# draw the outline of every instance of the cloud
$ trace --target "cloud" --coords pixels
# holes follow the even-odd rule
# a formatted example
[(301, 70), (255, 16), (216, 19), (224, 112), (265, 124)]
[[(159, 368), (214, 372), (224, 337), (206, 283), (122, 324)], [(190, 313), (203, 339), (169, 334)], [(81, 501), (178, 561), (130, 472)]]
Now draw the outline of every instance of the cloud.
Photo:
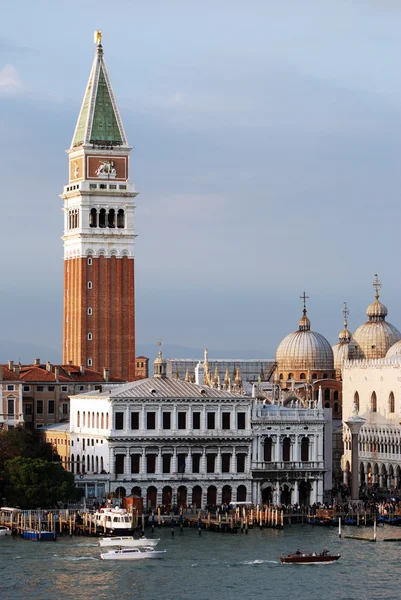
[(0, 70), (0, 96), (13, 95), (18, 95), (25, 92), (27, 88), (18, 72), (14, 66), (10, 64), (4, 66), (2, 70)]

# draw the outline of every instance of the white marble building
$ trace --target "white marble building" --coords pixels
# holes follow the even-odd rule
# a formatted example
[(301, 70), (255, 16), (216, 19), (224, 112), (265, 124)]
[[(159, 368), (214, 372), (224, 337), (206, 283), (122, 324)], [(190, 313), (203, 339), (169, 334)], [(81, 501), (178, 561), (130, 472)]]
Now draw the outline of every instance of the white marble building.
[(203, 384), (203, 365), (197, 367), (197, 383), (166, 378), (166, 364), (161, 354), (155, 362), (155, 377), (127, 384), (107, 392), (92, 392), (71, 398), (70, 420), (71, 452), (70, 463), (79, 484), (85, 487), (85, 496), (101, 498), (110, 491), (118, 496), (134, 494), (142, 497), (146, 506), (170, 504), (205, 506), (240, 501), (287, 503), (324, 501), (324, 477), (329, 481), (325, 490), (331, 489), (331, 450), (324, 447), (323, 437), (330, 444), (331, 412), (320, 407), (296, 408), (263, 404), (254, 397), (213, 388)]
[(266, 502), (307, 505), (325, 501), (325, 491), (329, 495), (332, 485), (332, 431), (331, 410), (322, 408), (321, 402), (308, 408), (255, 404), (252, 411), (252, 465), (253, 491), (252, 495), (256, 502)]
[[(400, 424), (401, 412), (401, 356), (389, 350), (387, 358), (364, 360), (346, 361), (343, 366), (343, 410), (344, 420), (351, 416), (355, 402), (359, 412), (359, 416), (366, 420), (359, 434), (359, 483), (368, 487), (374, 486), (384, 488), (399, 488), (401, 484), (401, 428)], [(344, 425), (344, 453), (342, 464), (345, 482), (349, 482), (349, 473), (351, 469), (351, 439), (349, 429)]]

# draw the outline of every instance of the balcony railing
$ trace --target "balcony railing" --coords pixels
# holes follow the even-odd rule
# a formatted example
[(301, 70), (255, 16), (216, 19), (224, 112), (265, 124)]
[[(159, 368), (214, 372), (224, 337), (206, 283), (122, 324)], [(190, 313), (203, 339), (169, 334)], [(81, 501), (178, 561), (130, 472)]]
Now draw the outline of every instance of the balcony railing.
[(295, 461), (287, 462), (282, 461), (276, 462), (266, 462), (252, 461), (252, 466), (251, 468), (254, 472), (255, 470), (264, 471), (284, 471), (307, 470), (311, 470), (316, 469), (320, 470), (324, 468), (324, 463), (316, 461), (308, 462)]

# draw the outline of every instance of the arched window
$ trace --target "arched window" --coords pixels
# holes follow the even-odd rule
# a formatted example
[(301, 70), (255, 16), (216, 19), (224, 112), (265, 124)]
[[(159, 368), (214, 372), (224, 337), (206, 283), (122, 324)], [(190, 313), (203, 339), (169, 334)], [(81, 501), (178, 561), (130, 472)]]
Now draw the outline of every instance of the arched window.
[(89, 473), (90, 469), (90, 457), (88, 454), (87, 459), (87, 470)]
[(339, 406), (338, 402), (335, 402), (334, 405), (334, 413), (337, 414), (339, 413)]
[(109, 415), (110, 414), (106, 413), (106, 429), (109, 429)]
[(323, 379), (327, 379), (328, 378), (328, 374), (326, 373), (323, 374)]
[(308, 462), (309, 460), (309, 438), (305, 437), (303, 437), (301, 443), (301, 461), (304, 462)]
[(91, 459), (91, 469), (93, 473), (94, 471), (94, 456), (92, 456)]
[(279, 378), (281, 380), (283, 380), (283, 375), (284, 374), (280, 373)]
[(294, 377), (293, 373), (289, 373), (288, 376), (288, 380), (293, 380), (294, 378)]
[(339, 397), (339, 393), (337, 389), (336, 391), (335, 389), (333, 397), (334, 401), (338, 401)]
[(356, 406), (359, 412), (360, 405), (359, 398), (359, 393), (356, 391), (354, 395), (354, 403)]
[(377, 397), (375, 392), (373, 392), (371, 396), (371, 411), (373, 412), (377, 412)]
[(312, 380), (316, 380), (317, 379), (317, 375), (318, 374), (314, 373), (312, 375)]
[(101, 429), (104, 429), (104, 414), (102, 411), (101, 416)]
[(390, 392), (389, 399), (389, 411), (390, 413), (394, 413), (395, 411), (395, 400), (393, 392)]
[(306, 378), (306, 377), (305, 373), (301, 373), (300, 375), (300, 379), (303, 380), (307, 379)]
[(101, 472), (105, 471), (104, 470), (104, 460), (102, 456), (100, 459), (100, 464)]
[(330, 389), (328, 388), (327, 387), (324, 391), (324, 399), (327, 403), (327, 401), (330, 402)]
[(96, 418), (96, 426), (99, 430), (99, 414), (97, 411)]
[(87, 412), (83, 411), (83, 427), (87, 426), (86, 425), (86, 413)]
[(96, 457), (96, 473), (100, 472), (99, 471), (99, 459), (97, 455)]
[(123, 209), (119, 209), (117, 215), (117, 227), (120, 228), (124, 228), (125, 226), (125, 218), (124, 211)]
[(269, 437), (265, 439), (264, 446), (264, 461), (267, 462), (271, 462), (272, 460), (272, 439)]
[(97, 212), (96, 208), (92, 208), (90, 212), (89, 224), (91, 228), (96, 228), (97, 226)]
[(77, 455), (76, 464), (76, 473), (79, 474), (81, 469), (80, 464), (80, 457), (81, 456)]
[(95, 414), (96, 413), (92, 412), (92, 428), (95, 428)]
[(80, 411), (78, 411), (77, 414), (77, 427), (80, 427)]
[(105, 228), (106, 226), (106, 210), (102, 208), (99, 213), (99, 227), (101, 228)]
[(74, 454), (72, 454), (71, 457), (71, 472), (74, 473), (75, 471), (74, 458)]
[(110, 228), (114, 228), (115, 226), (115, 211), (114, 209), (110, 209), (108, 215), (108, 227)]

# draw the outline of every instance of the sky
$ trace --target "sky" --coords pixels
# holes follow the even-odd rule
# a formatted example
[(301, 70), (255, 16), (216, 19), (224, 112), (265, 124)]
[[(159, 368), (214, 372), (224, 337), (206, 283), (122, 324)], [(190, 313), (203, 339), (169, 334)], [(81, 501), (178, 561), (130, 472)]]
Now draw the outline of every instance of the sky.
[(384, 284), (380, 297), (389, 309), (388, 320), (401, 329), (399, 258), (401, 125), (399, 61), (401, 46), (401, 4), (394, 0), (251, 0), (155, 1), (121, 0), (117, 3), (87, 0), (76, 6), (62, 0), (16, 0), (3, 6), (0, 27), (0, 59), (1, 271), (0, 284), (1, 304), (0, 339), (60, 349), (63, 272), (61, 191), (67, 180), (67, 155), (94, 55), (93, 31), (101, 28), (106, 62), (132, 152), (131, 177), (140, 193), (136, 199), (136, 315), (138, 344), (163, 342), (197, 348), (245, 350), (271, 357), (283, 336), (296, 329), (303, 305), (299, 297), (306, 290), (311, 327), (335, 343), (342, 326), (342, 304), (347, 301), (350, 309), (349, 326), (351, 332), (365, 320), (365, 309), (373, 299), (372, 281), (376, 272)]

